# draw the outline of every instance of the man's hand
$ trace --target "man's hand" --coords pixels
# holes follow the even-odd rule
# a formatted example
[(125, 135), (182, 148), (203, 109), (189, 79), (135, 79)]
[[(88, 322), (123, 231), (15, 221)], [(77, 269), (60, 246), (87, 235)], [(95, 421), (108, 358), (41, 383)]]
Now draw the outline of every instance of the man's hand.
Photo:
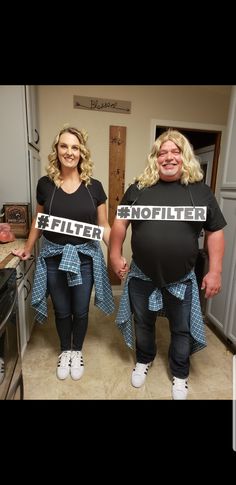
[(208, 272), (204, 277), (202, 281), (201, 289), (204, 290), (205, 288), (205, 298), (210, 298), (214, 296), (220, 292), (221, 290), (221, 273), (213, 272)]

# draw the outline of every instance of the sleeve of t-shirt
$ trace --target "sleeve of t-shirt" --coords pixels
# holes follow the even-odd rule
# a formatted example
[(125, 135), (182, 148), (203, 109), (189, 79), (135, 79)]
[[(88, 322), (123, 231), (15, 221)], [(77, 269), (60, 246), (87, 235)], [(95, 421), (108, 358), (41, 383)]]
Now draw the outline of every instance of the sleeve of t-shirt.
[(207, 210), (207, 219), (204, 223), (203, 226), (206, 231), (214, 232), (223, 229), (227, 224), (227, 223), (220, 208), (216, 199), (213, 193), (211, 192), (209, 196), (209, 202)]
[(106, 194), (104, 190), (101, 182), (95, 179), (93, 179), (91, 185), (88, 185), (89, 190), (91, 193), (96, 202), (96, 206), (98, 206), (106, 202), (107, 198)]
[(48, 176), (44, 176), (39, 179), (36, 190), (36, 197), (38, 204), (43, 205), (44, 205), (48, 197), (52, 192), (54, 184), (53, 183), (49, 178)]
[(133, 184), (129, 186), (122, 198), (119, 204), (120, 205), (130, 205), (134, 203), (138, 198), (140, 194), (140, 190), (138, 188), (136, 184)]
[(36, 190), (36, 197), (38, 204), (43, 205), (44, 205), (45, 201), (45, 178), (47, 177), (41, 177), (38, 182)]

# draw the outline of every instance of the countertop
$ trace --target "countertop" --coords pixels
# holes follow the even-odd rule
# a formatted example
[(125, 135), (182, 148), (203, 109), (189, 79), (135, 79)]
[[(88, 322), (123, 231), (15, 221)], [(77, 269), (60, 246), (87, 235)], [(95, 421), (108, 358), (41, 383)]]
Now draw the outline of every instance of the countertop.
[(23, 247), (25, 243), (26, 239), (17, 239), (13, 242), (5, 243), (0, 243), (0, 268), (15, 268), (19, 262), (19, 257), (13, 255), (11, 252), (14, 249), (18, 249)]

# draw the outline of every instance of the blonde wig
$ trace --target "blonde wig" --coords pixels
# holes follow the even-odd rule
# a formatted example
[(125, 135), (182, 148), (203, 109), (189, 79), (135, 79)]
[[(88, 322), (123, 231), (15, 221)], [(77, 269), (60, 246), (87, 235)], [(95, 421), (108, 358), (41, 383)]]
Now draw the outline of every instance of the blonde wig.
[(183, 162), (180, 180), (181, 183), (186, 185), (203, 180), (203, 172), (199, 163), (187, 138), (177, 130), (169, 129), (163, 133), (157, 138), (147, 159), (147, 165), (143, 173), (134, 180), (138, 183), (138, 187), (140, 188), (151, 186), (158, 182), (159, 178), (159, 170), (158, 157), (162, 144), (167, 141), (173, 141), (181, 152), (182, 160)]
[(68, 126), (64, 126), (57, 135), (56, 135), (52, 145), (52, 152), (48, 155), (49, 165), (46, 169), (49, 178), (54, 182), (57, 187), (61, 186), (62, 182), (60, 162), (58, 156), (57, 148), (59, 141), (61, 135), (65, 133), (69, 133), (76, 136), (79, 142), (80, 156), (80, 160), (77, 167), (80, 175), (81, 180), (84, 181), (86, 186), (91, 183), (91, 179), (92, 173), (93, 163), (90, 157), (90, 150), (86, 147), (86, 143), (88, 136), (86, 130), (79, 130), (76, 128)]

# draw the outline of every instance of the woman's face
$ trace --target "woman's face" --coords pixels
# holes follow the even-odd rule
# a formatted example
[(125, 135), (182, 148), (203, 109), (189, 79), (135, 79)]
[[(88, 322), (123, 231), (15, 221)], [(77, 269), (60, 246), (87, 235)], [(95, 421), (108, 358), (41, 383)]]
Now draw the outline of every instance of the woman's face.
[(80, 155), (79, 142), (76, 136), (70, 133), (64, 133), (60, 136), (59, 141), (57, 147), (58, 158), (63, 168), (64, 167), (69, 168), (73, 168), (77, 167), (78, 164), (80, 159)]
[(157, 159), (159, 167), (159, 175), (161, 180), (168, 181), (172, 181), (179, 180), (181, 176), (182, 168), (182, 163), (183, 165), (181, 151), (174, 142), (168, 140), (161, 145)]

